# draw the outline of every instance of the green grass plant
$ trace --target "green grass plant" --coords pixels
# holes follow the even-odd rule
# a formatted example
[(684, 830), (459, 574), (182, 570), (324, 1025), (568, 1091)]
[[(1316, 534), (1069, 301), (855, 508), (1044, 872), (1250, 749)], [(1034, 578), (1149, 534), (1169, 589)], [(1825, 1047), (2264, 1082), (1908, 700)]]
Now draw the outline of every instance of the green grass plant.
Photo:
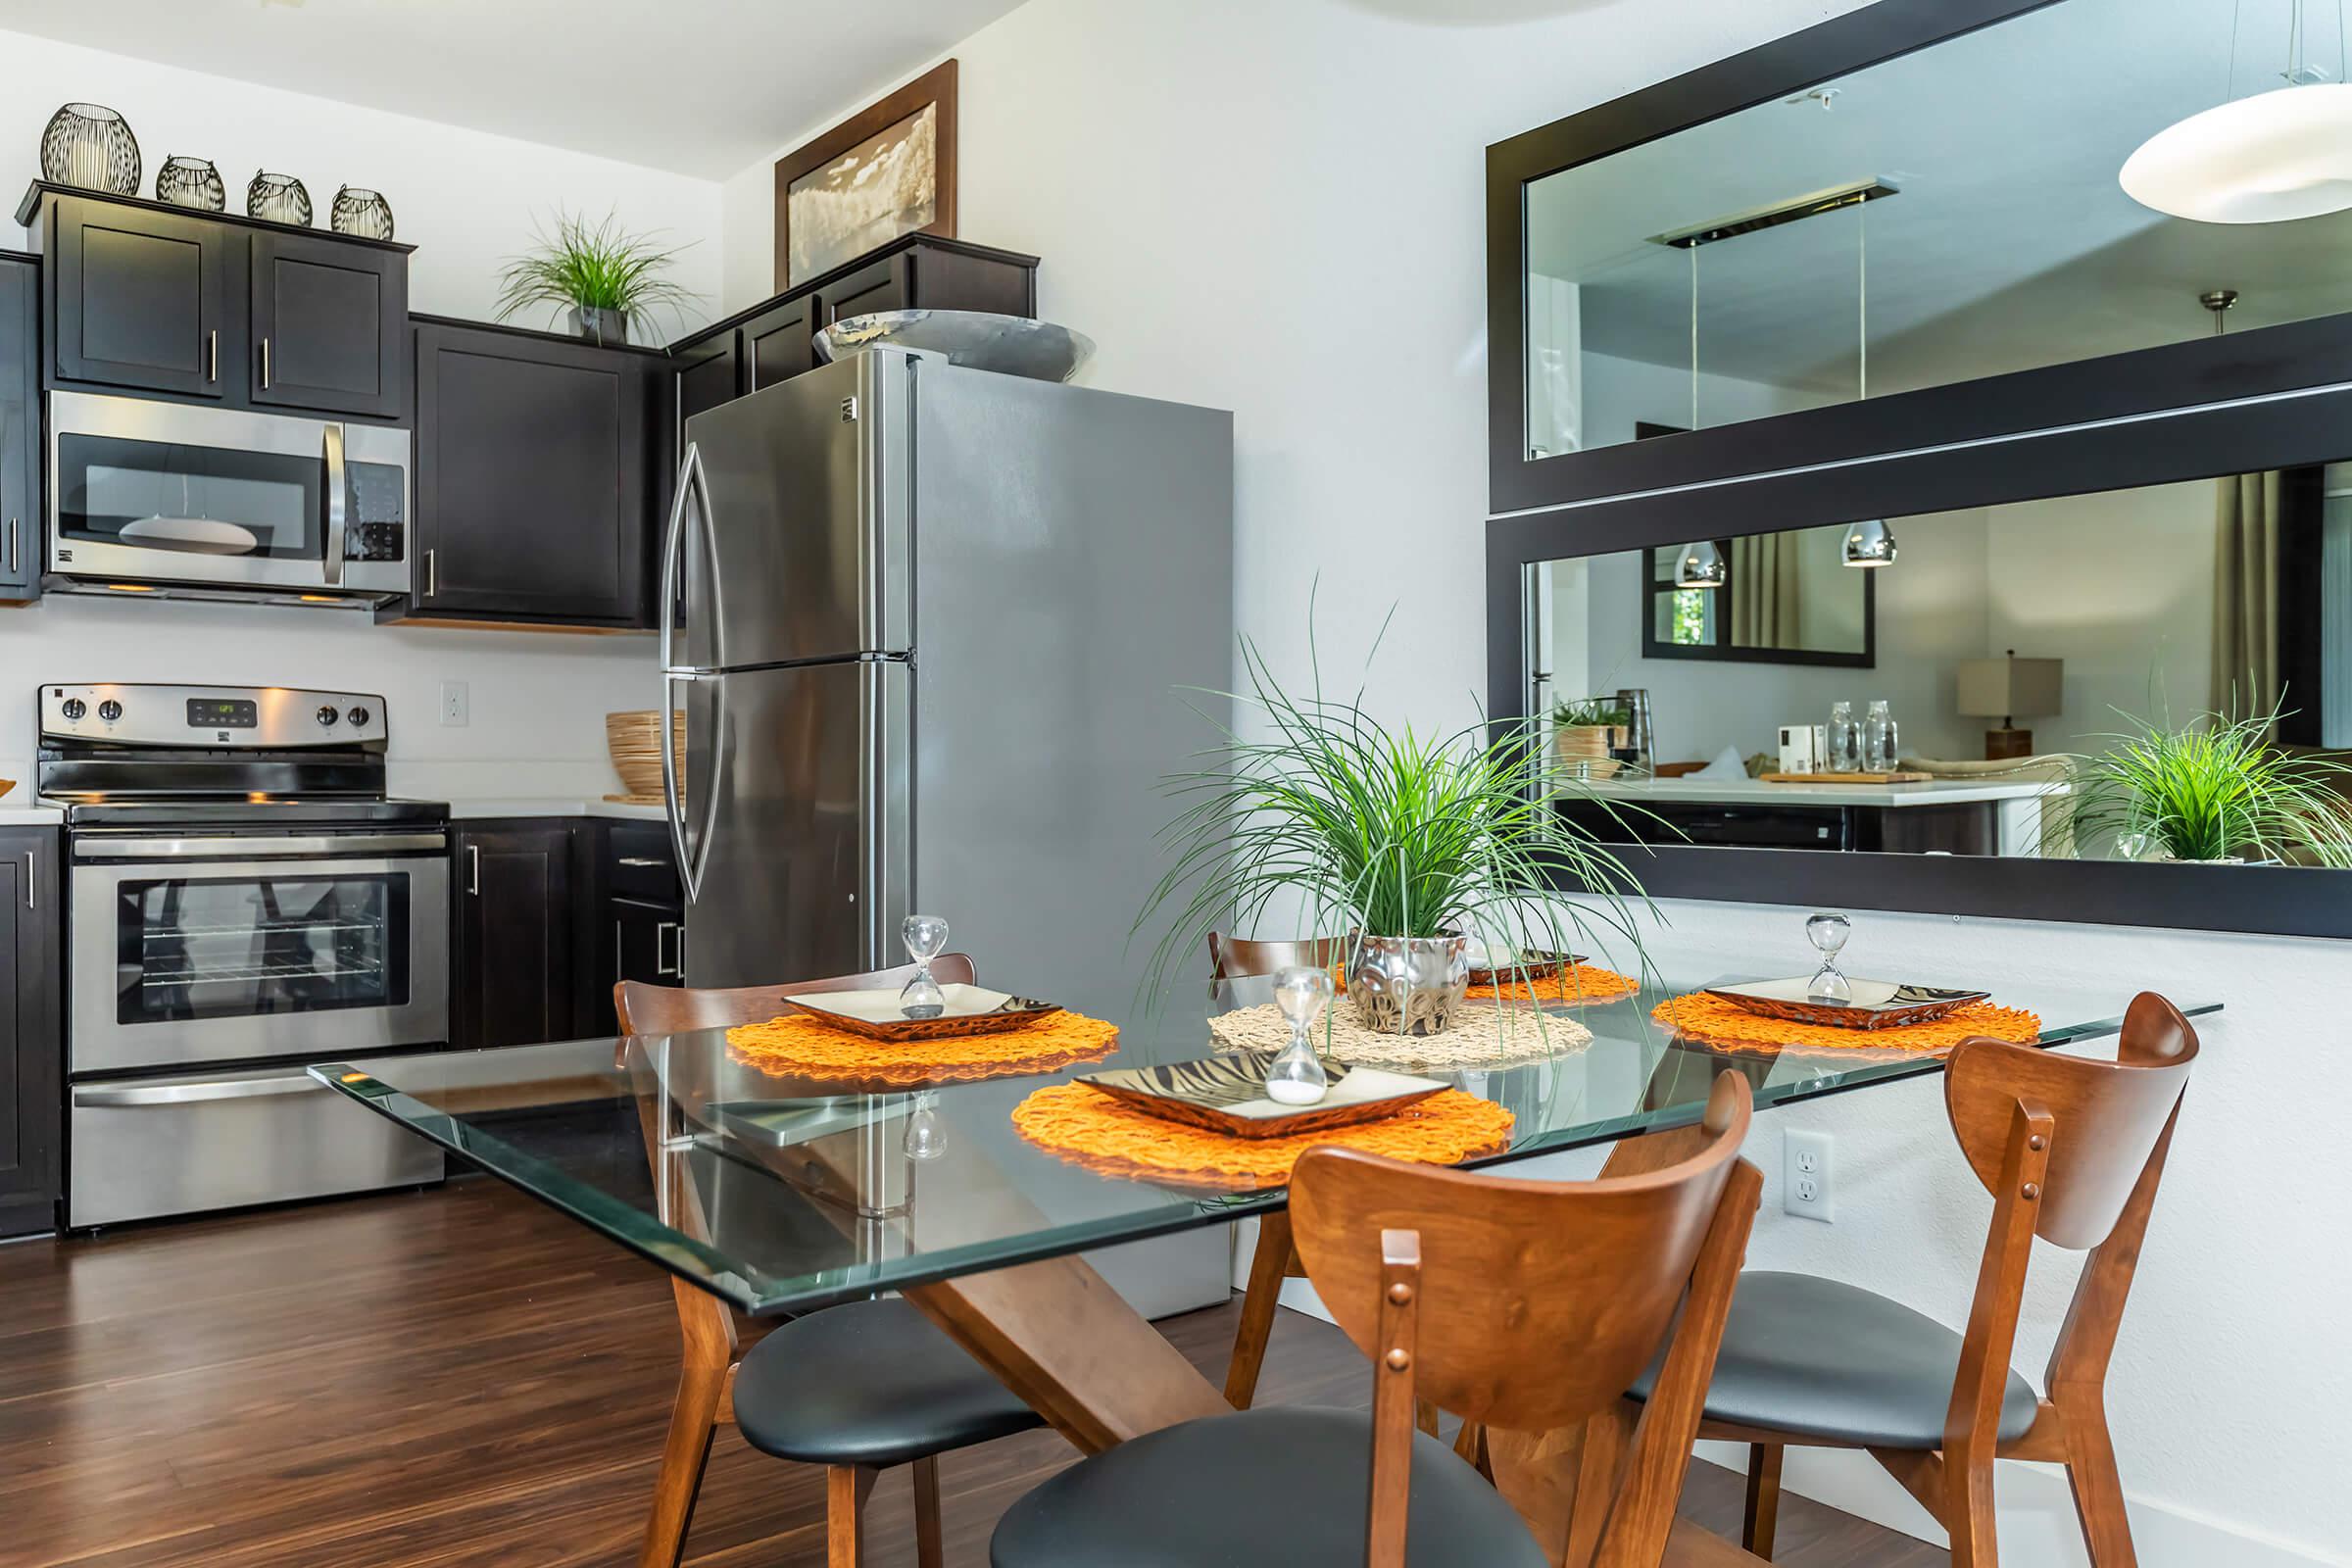
[(663, 248), (649, 237), (621, 231), (613, 212), (597, 223), (559, 209), (553, 219), (553, 233), (534, 228), (537, 248), (503, 265), (496, 319), (503, 320), (533, 306), (577, 307), (639, 316), (659, 306), (676, 310), (697, 296), (662, 274), (686, 247)]
[(2074, 823), (2078, 840), (2110, 833), (2120, 842), (2144, 834), (2147, 843), (2179, 860), (2272, 859), (2302, 856), (2328, 866), (2352, 869), (2352, 800), (2341, 788), (2352, 781), (2352, 766), (2337, 758), (2282, 750), (2268, 739), (2282, 712), (2277, 708), (2234, 720), (2211, 711), (2180, 727), (2123, 714), (2131, 730), (2098, 738), (2115, 743), (2103, 754), (2078, 759), (2082, 771), (2074, 787)]

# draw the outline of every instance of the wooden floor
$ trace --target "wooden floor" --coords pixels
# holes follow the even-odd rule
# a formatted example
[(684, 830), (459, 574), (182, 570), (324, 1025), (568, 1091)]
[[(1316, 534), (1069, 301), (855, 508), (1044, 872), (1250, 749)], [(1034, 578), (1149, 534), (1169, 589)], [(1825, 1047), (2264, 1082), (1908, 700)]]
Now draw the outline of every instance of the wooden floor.
[[(665, 1277), (533, 1202), (486, 1180), (442, 1189), (55, 1243), (0, 1246), (0, 1564), (244, 1568), (631, 1564), (675, 1375), (676, 1328)], [(756, 1454), (730, 1434), (719, 1438), (690, 1546), (696, 1568), (799, 1568), (823, 1562), (819, 1474)], [(1012, 1500), (1073, 1456), (1059, 1438), (1041, 1433), (946, 1457), (942, 1467), (950, 1564), (982, 1564), (992, 1523)], [(1780, 1562), (1803, 1568), (1929, 1568), (1946, 1553), (1791, 1496), (1783, 1511)], [(1368, 1387), (1362, 1362), (1328, 1324), (1283, 1313), (1259, 1396), (1264, 1402), (1361, 1403)], [(875, 1568), (913, 1560), (904, 1473), (890, 1473), (874, 1494)], [(1230, 1306), (1165, 1325), (1186, 1353), (1219, 1379), (1233, 1330)], [(1696, 1466), (1684, 1509), (1718, 1531), (1736, 1529), (1740, 1483), (1724, 1471)]]

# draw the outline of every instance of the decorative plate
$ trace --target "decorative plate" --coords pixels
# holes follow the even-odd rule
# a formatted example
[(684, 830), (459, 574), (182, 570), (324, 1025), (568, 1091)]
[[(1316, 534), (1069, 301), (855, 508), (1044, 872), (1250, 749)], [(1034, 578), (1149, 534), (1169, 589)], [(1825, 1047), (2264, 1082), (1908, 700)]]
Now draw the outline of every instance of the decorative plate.
[(1962, 990), (1852, 978), (1848, 980), (1853, 1000), (1845, 1004), (1818, 1000), (1809, 995), (1811, 977), (1795, 977), (1710, 988), (1705, 993), (1760, 1016), (1832, 1027), (1869, 1030), (1923, 1023), (1941, 1018), (1969, 1004), (1986, 1000), (1989, 994), (1982, 990)]
[(903, 1042), (990, 1034), (1016, 1029), (1062, 1009), (1059, 1004), (958, 983), (940, 986), (945, 1008), (938, 1016), (918, 1019), (906, 1016), (898, 989), (846, 990), (785, 997), (787, 1004), (835, 1028), (876, 1041)]
[(1119, 1069), (1079, 1076), (1076, 1081), (1146, 1113), (1239, 1138), (1263, 1139), (1294, 1136), (1385, 1119), (1447, 1087), (1439, 1081), (1327, 1061), (1330, 1084), (1325, 1100), (1313, 1105), (1284, 1105), (1265, 1097), (1264, 1078), (1274, 1053), (1234, 1053), (1143, 1068)]
[(1585, 961), (1585, 956), (1564, 952), (1530, 949), (1519, 952), (1515, 963), (1493, 967), (1471, 966), (1467, 984), (1475, 987), (1497, 986), (1506, 982), (1529, 982), (1549, 978), (1571, 966)]
[(819, 356), (828, 361), (845, 360), (868, 348), (882, 346), (945, 357), (951, 364), (1050, 381), (1065, 381), (1093, 355), (1095, 344), (1086, 336), (1058, 324), (996, 313), (908, 309), (862, 314), (837, 320), (814, 334)]

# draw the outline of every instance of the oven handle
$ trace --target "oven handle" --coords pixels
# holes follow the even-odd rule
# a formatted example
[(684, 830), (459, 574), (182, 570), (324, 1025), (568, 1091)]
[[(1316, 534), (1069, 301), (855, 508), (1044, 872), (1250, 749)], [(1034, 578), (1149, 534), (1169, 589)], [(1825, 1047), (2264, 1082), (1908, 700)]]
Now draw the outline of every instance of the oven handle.
[(344, 448), (344, 426), (336, 421), (323, 425), (322, 445), (325, 469), (325, 538), (323, 542), (323, 581), (326, 586), (340, 586), (343, 582), (348, 515), (347, 474)]
[(77, 859), (248, 859), (260, 857), (304, 855), (343, 857), (352, 855), (445, 851), (449, 842), (445, 832), (430, 832), (305, 836), (105, 838), (78, 836), (73, 841)]
[(75, 1086), (71, 1094), (75, 1107), (110, 1107), (170, 1105), (239, 1099), (281, 1096), (318, 1091), (325, 1087), (306, 1074), (286, 1077), (243, 1078), (205, 1082), (179, 1082), (156, 1085)]

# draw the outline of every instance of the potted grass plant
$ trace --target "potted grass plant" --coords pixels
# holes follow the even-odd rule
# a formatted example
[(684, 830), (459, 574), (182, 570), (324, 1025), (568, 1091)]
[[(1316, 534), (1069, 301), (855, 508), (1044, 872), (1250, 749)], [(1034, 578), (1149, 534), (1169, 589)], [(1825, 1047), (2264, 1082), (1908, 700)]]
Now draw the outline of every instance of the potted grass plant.
[(1631, 710), (1616, 698), (1592, 697), (1558, 704), (1553, 710), (1553, 737), (1561, 762), (1572, 777), (1584, 779), (1603, 779), (1613, 776), (1623, 764), (1612, 753), (1631, 748)]
[(626, 344), (632, 319), (662, 306), (674, 311), (697, 297), (662, 273), (686, 247), (663, 248), (649, 237), (620, 230), (613, 212), (597, 223), (559, 209), (553, 219), (553, 233), (536, 229), (537, 249), (508, 261), (503, 268), (496, 319), (503, 320), (536, 305), (568, 311), (571, 327), (580, 336), (601, 345)]
[[(1134, 924), (1138, 932), (1170, 907), (1176, 912), (1151, 967), (1155, 991), (1212, 929), (1253, 929), (1268, 911), (1298, 911), (1311, 933), (1346, 936), (1344, 988), (1361, 1022), (1386, 1033), (1429, 1034), (1444, 1029), (1464, 995), (1474, 942), (1494, 967), (1507, 969), (1530, 950), (1563, 950), (1599, 923), (1641, 950), (1628, 900), (1641, 894), (1621, 859), (1555, 808), (1564, 794), (1579, 789), (1546, 766), (1540, 720), (1475, 725), (1434, 738), (1381, 724), (1354, 700), (1326, 699), (1318, 677), (1309, 696), (1293, 696), (1276, 681), (1255, 646), (1243, 641), (1247, 692), (1234, 695), (1264, 738), (1247, 738), (1229, 727), (1202, 756), (1203, 767), (1170, 776), (1168, 791), (1183, 807), (1163, 834), (1174, 860)], [(1554, 886), (1582, 886), (1597, 901), (1573, 903), (1551, 896)]]
[(2180, 727), (2124, 715), (2131, 729), (2101, 738), (2115, 743), (2103, 754), (2075, 759), (2079, 772), (2073, 784), (2073, 822), (2078, 841), (2107, 835), (2125, 858), (2215, 862), (2289, 859), (2352, 869), (2352, 765), (2337, 757), (2286, 751), (2268, 739), (2282, 713), (2278, 707), (2235, 721), (2210, 711)]

